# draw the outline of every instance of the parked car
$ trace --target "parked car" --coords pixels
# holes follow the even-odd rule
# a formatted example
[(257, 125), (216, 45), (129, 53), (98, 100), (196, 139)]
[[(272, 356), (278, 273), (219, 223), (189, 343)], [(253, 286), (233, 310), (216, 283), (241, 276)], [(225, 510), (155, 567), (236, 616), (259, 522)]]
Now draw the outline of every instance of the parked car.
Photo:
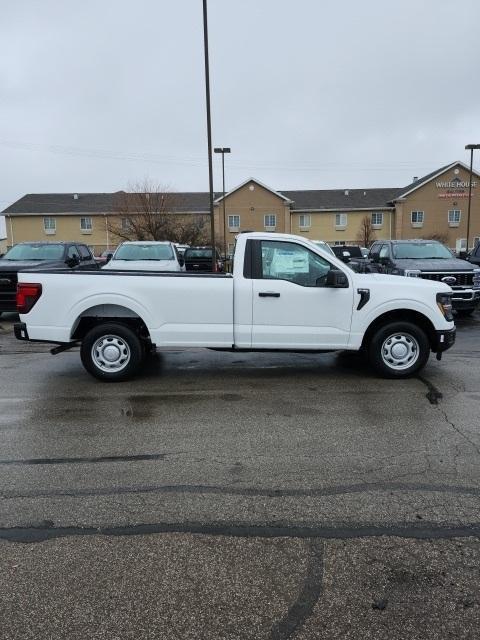
[(179, 272), (185, 270), (183, 258), (179, 256), (174, 243), (166, 241), (127, 241), (118, 246), (110, 261), (102, 267), (102, 269), (128, 271), (132, 270), (157, 271), (173, 271)]
[(452, 302), (453, 308), (459, 316), (471, 315), (480, 302), (480, 269), (470, 262), (456, 258), (449, 249), (436, 240), (387, 240), (374, 242), (371, 247), (369, 256), (373, 263), (378, 265), (381, 272), (394, 275), (401, 275), (444, 282), (452, 288), (453, 292)]
[(369, 258), (365, 257), (360, 246), (356, 245), (334, 245), (333, 250), (334, 254), (356, 272), (365, 273), (376, 272), (377, 268), (373, 267)]
[(88, 246), (84, 244), (72, 242), (24, 242), (13, 246), (0, 260), (0, 312), (16, 312), (16, 302), (17, 276), (18, 272), (25, 269), (32, 271), (38, 268), (45, 269), (55, 269), (68, 267), (72, 269), (89, 270), (98, 270), (98, 266)]
[[(185, 250), (184, 257), (186, 271), (209, 272), (212, 272), (212, 247), (199, 247), (191, 247)], [(215, 248), (215, 270), (218, 272), (224, 272), (224, 263), (220, 255), (219, 251)]]
[(265, 232), (238, 235), (232, 274), (205, 273), (202, 278), (192, 272), (172, 274), (122, 272), (68, 273), (69, 286), (65, 286), (65, 273), (48, 271), (20, 272), (17, 299), (20, 321), (13, 326), (18, 340), (54, 342), (59, 345), (55, 354), (80, 344), (80, 355), (83, 365), (90, 374), (104, 381), (121, 381), (137, 373), (152, 347), (196, 348), (202, 347), (225, 351), (316, 351), (349, 350), (366, 352), (373, 368), (384, 377), (402, 378), (416, 374), (426, 363), (432, 350), (439, 357), (455, 342), (455, 329), (451, 308), (452, 289), (443, 282), (401, 278), (388, 275), (355, 273), (334, 256), (327, 256), (303, 237)]

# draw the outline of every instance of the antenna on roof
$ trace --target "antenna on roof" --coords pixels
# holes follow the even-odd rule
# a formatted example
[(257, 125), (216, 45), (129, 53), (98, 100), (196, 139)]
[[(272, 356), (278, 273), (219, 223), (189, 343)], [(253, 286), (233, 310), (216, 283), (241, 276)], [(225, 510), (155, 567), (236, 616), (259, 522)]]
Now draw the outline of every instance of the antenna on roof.
[(412, 182), (414, 182), (418, 181), (419, 177), (418, 179), (418, 176), (414, 176)]

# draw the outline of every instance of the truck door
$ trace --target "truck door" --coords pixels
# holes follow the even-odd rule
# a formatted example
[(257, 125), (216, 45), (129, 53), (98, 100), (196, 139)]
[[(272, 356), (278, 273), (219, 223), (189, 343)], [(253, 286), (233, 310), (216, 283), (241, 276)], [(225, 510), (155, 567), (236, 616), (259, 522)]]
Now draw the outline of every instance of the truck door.
[(348, 288), (332, 288), (326, 284), (328, 272), (335, 267), (326, 259), (303, 245), (281, 240), (258, 240), (253, 243), (252, 296), (252, 348), (330, 349), (344, 348), (348, 345), (351, 323), (353, 299), (353, 287), (352, 278), (347, 269), (343, 269), (348, 281)]

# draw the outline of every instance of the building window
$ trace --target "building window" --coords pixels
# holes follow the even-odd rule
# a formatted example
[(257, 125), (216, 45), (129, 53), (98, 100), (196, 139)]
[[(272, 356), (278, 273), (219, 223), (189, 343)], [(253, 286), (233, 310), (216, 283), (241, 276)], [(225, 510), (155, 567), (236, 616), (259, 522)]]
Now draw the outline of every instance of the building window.
[(412, 211), (411, 214), (411, 226), (417, 228), (422, 227), (424, 222), (424, 212), (422, 211)]
[(303, 214), (299, 216), (299, 227), (301, 230), (305, 230), (310, 228), (311, 226), (311, 218), (310, 214)]
[(228, 223), (229, 231), (238, 231), (240, 228), (240, 215), (229, 215), (228, 218)]
[(50, 235), (52, 235), (56, 233), (56, 219), (52, 217), (45, 217), (43, 220), (45, 234)]
[(461, 219), (461, 210), (449, 210), (448, 213), (448, 223), (450, 227), (458, 227)]
[(274, 214), (268, 214), (264, 216), (264, 225), (266, 230), (275, 230), (276, 226), (276, 215)]
[(130, 222), (128, 218), (122, 218), (121, 221), (121, 227), (122, 231), (128, 231), (130, 228)]
[(371, 218), (372, 226), (374, 229), (378, 229), (382, 228), (383, 224), (383, 212), (374, 212), (371, 214)]
[(81, 217), (80, 222), (80, 227), (81, 233), (88, 234), (92, 233), (92, 219), (89, 217)]
[(346, 228), (347, 226), (347, 214), (344, 213), (340, 214), (336, 213), (338, 214), (335, 214), (335, 228), (338, 230), (342, 230)]
[(342, 246), (346, 244), (346, 242), (344, 241), (335, 241), (334, 244), (336, 246)]

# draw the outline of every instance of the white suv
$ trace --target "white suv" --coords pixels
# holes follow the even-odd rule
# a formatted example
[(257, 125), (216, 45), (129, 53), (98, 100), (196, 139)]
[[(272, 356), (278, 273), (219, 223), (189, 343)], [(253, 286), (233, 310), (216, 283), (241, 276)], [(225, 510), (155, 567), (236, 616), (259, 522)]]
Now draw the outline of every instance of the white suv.
[(141, 271), (166, 271), (170, 272), (175, 271), (185, 271), (184, 260), (179, 255), (174, 243), (166, 241), (127, 241), (118, 246), (112, 258), (102, 269), (109, 270), (117, 270), (126, 271), (130, 270)]

